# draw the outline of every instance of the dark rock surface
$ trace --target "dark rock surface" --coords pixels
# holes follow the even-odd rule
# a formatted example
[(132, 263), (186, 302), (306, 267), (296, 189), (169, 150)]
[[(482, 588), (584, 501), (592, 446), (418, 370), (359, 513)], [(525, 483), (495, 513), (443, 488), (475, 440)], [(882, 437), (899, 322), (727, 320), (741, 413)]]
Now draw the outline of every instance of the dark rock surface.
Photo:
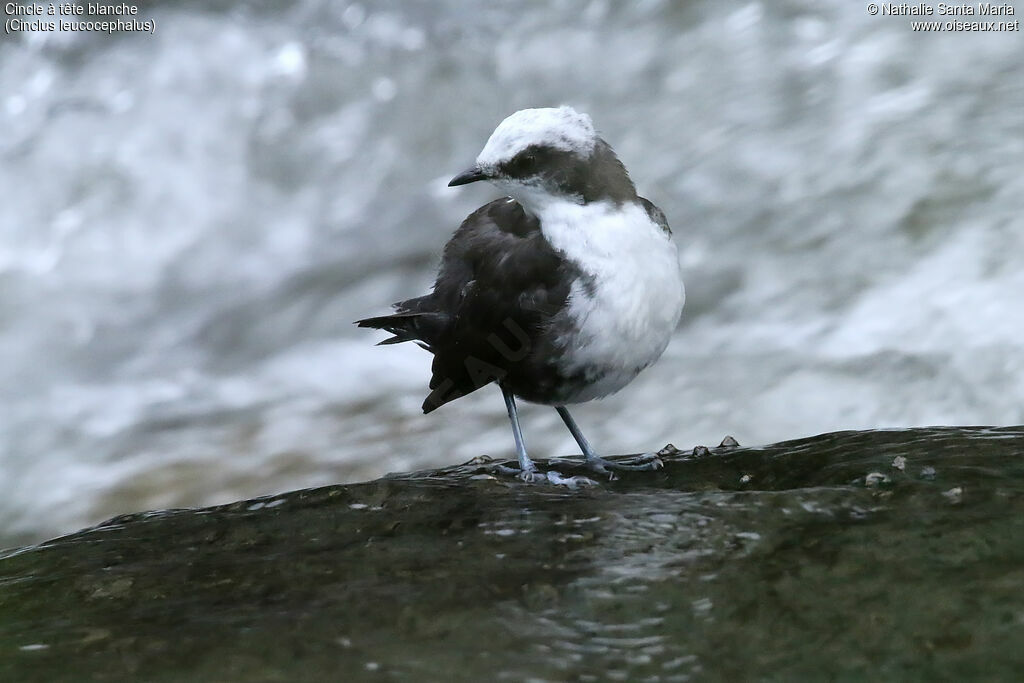
[(632, 680), (1013, 680), (1024, 667), (1024, 427), (1004, 428), (942, 428), (836, 433), (759, 448), (718, 447), (697, 455), (667, 450), (663, 471), (628, 473), (618, 480), (575, 490), (488, 476), (486, 463), (387, 478), (373, 482), (300, 491), (208, 509), (174, 510), (126, 516), (50, 542), (0, 554), (0, 681)]

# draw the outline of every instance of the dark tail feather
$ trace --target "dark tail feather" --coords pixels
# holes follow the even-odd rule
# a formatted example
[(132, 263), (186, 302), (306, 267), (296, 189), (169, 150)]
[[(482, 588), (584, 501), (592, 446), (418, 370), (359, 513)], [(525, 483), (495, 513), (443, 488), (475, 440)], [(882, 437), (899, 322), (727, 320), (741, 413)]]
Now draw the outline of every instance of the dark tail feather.
[(390, 332), (393, 336), (378, 343), (378, 345), (387, 345), (411, 341), (421, 342), (422, 347), (425, 343), (427, 349), (436, 335), (432, 333), (441, 328), (445, 319), (443, 314), (428, 312), (402, 312), (395, 314), (364, 319), (355, 322), (360, 327), (380, 329)]
[(400, 313), (391, 315), (375, 317), (360, 320), (354, 323), (360, 327), (384, 330), (396, 335), (378, 343), (378, 345), (388, 345), (412, 340), (416, 338), (415, 329), (415, 318), (420, 314), (414, 313)]
[(397, 335), (379, 342), (376, 345), (380, 346), (385, 345), (389, 345), (409, 341), (410, 339), (401, 336)]

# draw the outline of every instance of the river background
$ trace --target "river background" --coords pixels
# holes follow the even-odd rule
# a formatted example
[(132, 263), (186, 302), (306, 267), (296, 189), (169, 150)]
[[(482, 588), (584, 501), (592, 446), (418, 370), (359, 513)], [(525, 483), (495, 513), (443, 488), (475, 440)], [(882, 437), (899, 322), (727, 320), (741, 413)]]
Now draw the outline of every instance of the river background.
[[(623, 159), (641, 193), (665, 210), (680, 246), (688, 297), (681, 328), (661, 361), (620, 394), (574, 411), (590, 441), (607, 454), (718, 442), (727, 432), (747, 446), (833, 430), (923, 425), (1024, 423), (1024, 63), (1020, 33), (914, 33), (908, 17), (868, 16), (864, 4), (844, 2), (562, 2), (544, 3), (378, 2), (358, 4), (304, 0), (295, 3), (151, 2), (139, 14), (157, 21), (156, 34), (26, 34), (0, 40), (0, 545), (37, 540), (126, 511), (204, 504), (512, 453), (512, 442), (499, 391), (486, 389), (426, 417), (419, 410), (429, 375), (429, 355), (411, 345), (374, 349), (378, 336), (350, 324), (429, 287), (443, 243), (468, 211), (498, 195), (490, 186), (448, 189), (446, 181), (472, 161), (496, 123), (515, 109), (568, 103), (586, 112)], [(528, 446), (536, 457), (576, 452), (553, 410), (528, 406), (521, 412)]]

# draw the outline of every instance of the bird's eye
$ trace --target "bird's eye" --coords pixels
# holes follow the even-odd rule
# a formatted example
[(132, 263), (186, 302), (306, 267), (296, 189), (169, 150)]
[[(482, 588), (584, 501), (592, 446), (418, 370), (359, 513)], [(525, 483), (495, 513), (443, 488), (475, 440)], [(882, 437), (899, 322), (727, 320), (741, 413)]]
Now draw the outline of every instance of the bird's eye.
[(515, 175), (520, 176), (529, 175), (536, 171), (537, 163), (537, 157), (532, 153), (524, 153), (517, 156), (513, 162), (513, 171)]

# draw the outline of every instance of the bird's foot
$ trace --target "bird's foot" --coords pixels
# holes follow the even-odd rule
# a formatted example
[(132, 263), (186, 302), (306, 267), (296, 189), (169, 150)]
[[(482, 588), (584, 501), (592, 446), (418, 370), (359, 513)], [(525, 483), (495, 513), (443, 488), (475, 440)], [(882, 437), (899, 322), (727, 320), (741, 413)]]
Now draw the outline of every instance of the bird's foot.
[(632, 461), (628, 462), (611, 461), (597, 456), (588, 457), (584, 463), (587, 468), (599, 474), (608, 476), (609, 480), (618, 479), (616, 471), (651, 471), (661, 469), (665, 466), (663, 462), (656, 454), (648, 453), (639, 456)]
[(564, 486), (570, 489), (595, 486), (598, 482), (583, 476), (565, 477), (558, 472), (553, 470), (543, 472), (539, 470), (535, 466), (523, 469), (504, 465), (496, 465), (493, 469), (496, 473), (508, 476), (512, 476), (528, 484), (550, 484)]
[(555, 470), (550, 470), (540, 475), (546, 479), (548, 483), (560, 486), (564, 486), (570, 489), (587, 488), (597, 486), (599, 483), (585, 476), (580, 475), (565, 477)]

